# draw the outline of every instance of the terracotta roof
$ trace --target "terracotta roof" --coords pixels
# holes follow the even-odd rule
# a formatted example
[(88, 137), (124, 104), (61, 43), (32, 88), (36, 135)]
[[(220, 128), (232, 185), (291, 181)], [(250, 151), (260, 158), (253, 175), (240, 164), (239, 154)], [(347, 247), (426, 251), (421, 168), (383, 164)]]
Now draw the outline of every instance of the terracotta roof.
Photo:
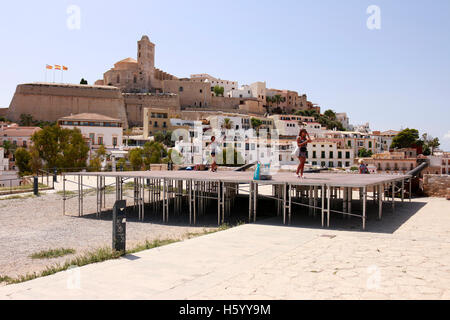
[(91, 120), (100, 121), (106, 121), (123, 122), (119, 119), (118, 119), (110, 117), (95, 113), (80, 113), (82, 114), (77, 114), (60, 118), (59, 120), (65, 120), (86, 121), (93, 121)]
[(6, 137), (4, 136), (11, 137), (25, 137), (33, 135), (36, 132), (41, 130), (41, 128), (37, 127), (9, 127), (1, 129), (0, 130), (0, 137)]

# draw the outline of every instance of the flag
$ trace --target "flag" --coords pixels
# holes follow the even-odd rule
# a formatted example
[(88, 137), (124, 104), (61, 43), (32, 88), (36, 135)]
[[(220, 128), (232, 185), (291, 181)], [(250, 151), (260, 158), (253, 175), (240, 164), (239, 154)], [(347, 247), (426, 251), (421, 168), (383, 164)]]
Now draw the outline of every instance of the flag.
[(61, 66), (60, 65), (56, 65), (54, 66), (55, 70), (61, 70)]
[(62, 67), (64, 71), (67, 71), (68, 69), (68, 67), (64, 66)]
[(53, 69), (53, 66), (49, 65), (46, 65), (46, 69), (51, 69), (49, 70)]

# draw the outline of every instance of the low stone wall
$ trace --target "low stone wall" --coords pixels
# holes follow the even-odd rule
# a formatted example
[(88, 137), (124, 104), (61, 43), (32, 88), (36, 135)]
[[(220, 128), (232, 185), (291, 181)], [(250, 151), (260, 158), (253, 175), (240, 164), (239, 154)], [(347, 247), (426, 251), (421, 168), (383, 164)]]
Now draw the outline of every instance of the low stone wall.
[(424, 192), (427, 196), (438, 197), (444, 197), (450, 199), (450, 175), (437, 175), (425, 174), (423, 180), (423, 188)]

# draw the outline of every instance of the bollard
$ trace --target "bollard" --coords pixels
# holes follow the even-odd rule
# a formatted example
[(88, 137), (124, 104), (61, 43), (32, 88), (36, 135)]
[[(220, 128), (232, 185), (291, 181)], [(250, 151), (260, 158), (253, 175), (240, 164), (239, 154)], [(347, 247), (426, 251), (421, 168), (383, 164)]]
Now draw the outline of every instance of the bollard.
[(115, 202), (113, 209), (113, 220), (112, 218), (113, 223), (112, 246), (113, 250), (125, 253), (126, 247), (126, 200), (119, 200)]
[(53, 177), (53, 182), (56, 183), (57, 183), (57, 170), (58, 169), (54, 168)]
[(38, 178), (39, 177), (35, 176), (33, 178), (33, 192), (35, 196), (38, 196), (39, 192), (38, 187)]

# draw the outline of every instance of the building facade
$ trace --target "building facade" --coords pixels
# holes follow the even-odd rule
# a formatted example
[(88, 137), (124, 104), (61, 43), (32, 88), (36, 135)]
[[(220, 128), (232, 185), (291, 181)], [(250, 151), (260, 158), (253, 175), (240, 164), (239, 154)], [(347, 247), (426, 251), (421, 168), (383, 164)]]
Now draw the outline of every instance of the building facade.
[(58, 120), (58, 124), (63, 128), (72, 129), (76, 128), (80, 130), (82, 135), (89, 143), (91, 148), (98, 149), (102, 144), (107, 150), (114, 149), (119, 149), (123, 147), (123, 124), (121, 120), (97, 114), (89, 113), (84, 113), (61, 118)]

